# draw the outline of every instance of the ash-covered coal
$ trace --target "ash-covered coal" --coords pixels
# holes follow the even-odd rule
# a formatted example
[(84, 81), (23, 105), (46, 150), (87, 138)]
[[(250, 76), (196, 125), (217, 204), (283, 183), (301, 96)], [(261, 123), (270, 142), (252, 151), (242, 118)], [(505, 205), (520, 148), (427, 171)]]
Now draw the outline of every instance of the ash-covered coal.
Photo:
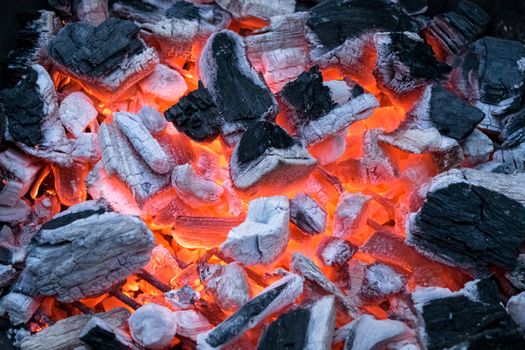
[(238, 147), (238, 160), (240, 166), (251, 161), (255, 160), (265, 153), (269, 148), (284, 149), (290, 148), (297, 143), (286, 131), (277, 125), (269, 122), (258, 122), (244, 133)]

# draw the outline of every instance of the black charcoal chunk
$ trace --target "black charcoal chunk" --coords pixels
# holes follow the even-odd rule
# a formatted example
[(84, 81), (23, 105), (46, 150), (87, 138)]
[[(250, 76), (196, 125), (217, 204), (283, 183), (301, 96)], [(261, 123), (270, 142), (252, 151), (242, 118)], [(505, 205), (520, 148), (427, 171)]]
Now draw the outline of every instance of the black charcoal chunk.
[(0, 98), (6, 115), (8, 120), (8, 131), (14, 140), (25, 144), (28, 146), (35, 146), (43, 141), (43, 136), (41, 128), (43, 120), (45, 117), (44, 106), (45, 102), (39, 91), (40, 90), (37, 84), (38, 74), (34, 69), (29, 69), (25, 77), (13, 88), (3, 90), (0, 94)]
[(279, 349), (302, 350), (305, 344), (308, 325), (310, 318), (310, 311), (307, 309), (299, 308), (281, 315), (265, 329), (257, 346), (257, 350), (272, 350)]
[(333, 49), (342, 44), (346, 39), (358, 37), (363, 34), (367, 34), (380, 31), (408, 31), (417, 32), (417, 27), (415, 23), (399, 6), (388, 0), (329, 0), (321, 3), (310, 10), (311, 15), (307, 22), (307, 24), (317, 36), (322, 45), (329, 49)]
[(503, 141), (502, 147), (512, 147), (517, 145), (525, 141), (525, 107), (524, 107), (518, 111), (507, 116), (503, 121), (503, 126), (499, 136), (500, 140)]
[(191, 92), (187, 95), (182, 97), (179, 102), (164, 112), (165, 118), (174, 124), (178, 131), (183, 132), (195, 141), (212, 141), (220, 134), (220, 119), (216, 106), (209, 93), (199, 80), (198, 89)]
[(130, 349), (131, 340), (124, 338), (119, 332), (119, 337), (109, 325), (101, 320), (94, 317), (88, 322), (79, 335), (79, 339), (93, 349), (100, 350), (126, 350)]
[(485, 268), (492, 264), (508, 269), (515, 268), (520, 246), (525, 240), (525, 206), (501, 193), (478, 186), (470, 185), (466, 183), (453, 183), (429, 193), (420, 211), (415, 217), (414, 226), (410, 228), (409, 237), (409, 243), (413, 244), (418, 248), (450, 264), (467, 268)]
[(428, 350), (459, 348), (471, 350), (508, 349), (521, 349), (525, 347), (525, 338), (497, 298), (495, 284), (489, 280), (479, 280), (468, 283), (462, 291), (453, 293), (445, 289), (440, 297), (435, 290), (427, 290), (423, 288), (413, 293), (413, 298), (419, 313), (421, 321), (424, 325), (424, 337)]
[(229, 135), (237, 135), (258, 120), (272, 120), (277, 112), (277, 104), (269, 88), (253, 68), (247, 58), (244, 49), (244, 41), (238, 34), (225, 30), (212, 35), (209, 39), (202, 52), (199, 62), (199, 66), (203, 82), (217, 106), (218, 111), (224, 123), (222, 130), (230, 144), (234, 144), (238, 139), (228, 139)]
[(59, 228), (70, 224), (78, 220), (87, 218), (91, 216), (101, 214), (107, 211), (105, 208), (100, 208), (96, 210), (85, 210), (77, 212), (69, 213), (55, 218), (49, 221), (42, 226), (42, 230), (50, 230)]
[(437, 86), (432, 89), (431, 94), (429, 116), (432, 121), (441, 134), (458, 140), (462, 140), (473, 132), (475, 128), (484, 118), (484, 113), (479, 109), (468, 104), (442, 86)]
[(315, 235), (324, 231), (326, 224), (327, 215), (325, 211), (313, 198), (306, 194), (301, 193), (290, 201), (290, 216), (293, 223), (304, 232), (311, 235)]
[(281, 102), (290, 110), (294, 125), (304, 125), (309, 121), (319, 119), (325, 115), (335, 107), (335, 103), (332, 99), (329, 87), (323, 84), (323, 78), (318, 66), (314, 66), (310, 70), (299, 75), (297, 79), (291, 82), (287, 83), (279, 94)]
[(156, 2), (155, 4), (146, 2), (141, 0), (118, 0), (113, 2), (111, 14), (117, 17), (138, 22), (139, 23), (153, 23), (160, 21), (166, 17), (167, 5)]
[(113, 70), (127, 57), (135, 55), (144, 49), (144, 44), (138, 37), (140, 28), (132, 22), (111, 17), (96, 27), (84, 22), (69, 23), (58, 33), (49, 46), (49, 55), (60, 64), (80, 75), (99, 77), (106, 75)]
[(428, 9), (428, 0), (400, 0), (399, 3), (400, 5), (407, 14), (412, 15), (422, 14), (426, 12)]
[(513, 270), (506, 273), (505, 276), (513, 286), (517, 289), (521, 291), (525, 291), (525, 254), (520, 254), (518, 257), (516, 266)]
[(200, 16), (198, 7), (191, 3), (186, 1), (176, 1), (171, 7), (167, 9), (165, 13), (167, 18), (183, 19), (192, 20), (199, 20)]
[(265, 153), (269, 148), (284, 149), (290, 148), (297, 143), (286, 131), (276, 124), (264, 121), (260, 121), (253, 124), (243, 135), (239, 143), (237, 157), (240, 165), (255, 160)]

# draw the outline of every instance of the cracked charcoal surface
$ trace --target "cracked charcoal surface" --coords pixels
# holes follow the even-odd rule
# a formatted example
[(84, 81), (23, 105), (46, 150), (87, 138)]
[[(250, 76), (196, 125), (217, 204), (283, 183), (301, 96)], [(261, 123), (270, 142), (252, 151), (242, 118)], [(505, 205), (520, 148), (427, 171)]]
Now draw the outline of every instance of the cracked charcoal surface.
[(314, 66), (308, 72), (304, 72), (294, 81), (287, 84), (279, 94), (285, 104), (293, 110), (297, 116), (298, 120), (296, 122), (304, 124), (311, 120), (319, 119), (325, 115), (336, 106), (331, 97), (330, 90), (327, 86), (323, 85), (323, 79), (318, 66)]
[(55, 229), (71, 224), (77, 220), (87, 218), (93, 215), (105, 213), (106, 209), (102, 208), (97, 209), (99, 210), (85, 210), (78, 212), (71, 213), (64, 215), (60, 216), (49, 221), (42, 226), (42, 229), (49, 229), (47, 230)]
[(86, 333), (82, 335), (79, 339), (94, 349), (101, 350), (125, 350), (129, 349), (129, 346), (118, 339), (116, 335), (112, 330), (104, 328), (98, 325), (97, 325), (92, 328)]
[(44, 102), (37, 85), (38, 74), (34, 69), (29, 69), (26, 76), (14, 87), (10, 89), (6, 89), (1, 92), (0, 97), (4, 110), (8, 120), (8, 129), (11, 136), (17, 141), (25, 144), (28, 146), (35, 146), (42, 142), (43, 137), (41, 128), (44, 115)]
[(278, 349), (297, 350), (302, 350), (305, 346), (307, 329), (310, 319), (310, 310), (299, 308), (283, 314), (281, 315), (267, 327), (261, 337), (257, 346), (257, 350), (274, 350)]
[(470, 105), (443, 87), (438, 86), (433, 88), (430, 101), (430, 109), (429, 114), (432, 121), (441, 134), (459, 140), (463, 139), (472, 133), (477, 125), (484, 119), (484, 113), (477, 108)]
[(191, 92), (187, 95), (182, 97), (179, 102), (163, 113), (165, 118), (174, 124), (178, 131), (183, 132), (195, 141), (212, 141), (220, 134), (220, 119), (217, 110), (216, 105), (213, 101), (208, 91), (203, 86), (200, 81), (198, 89)]
[(144, 49), (144, 44), (138, 37), (140, 28), (132, 22), (111, 17), (96, 27), (84, 22), (69, 23), (62, 29), (52, 41), (49, 47), (49, 55), (58, 62), (78, 74), (99, 77), (107, 74), (117, 67), (123, 59), (138, 53)]
[(368, 33), (372, 30), (377, 31), (408, 31), (417, 32), (417, 27), (414, 21), (398, 6), (387, 0), (329, 0), (323, 2), (311, 9), (311, 15), (307, 22), (307, 24), (315, 33), (323, 45), (328, 49), (332, 49), (342, 44), (346, 39), (356, 37)]
[(240, 141), (238, 151), (238, 159), (241, 164), (243, 164), (254, 160), (261, 156), (267, 149), (272, 148), (285, 149), (290, 147), (297, 142), (286, 132), (286, 131), (276, 124), (264, 121), (260, 121), (253, 124), (243, 135)]
[(166, 10), (166, 18), (182, 19), (195, 20), (199, 20), (200, 16), (199, 12), (199, 8), (193, 4), (189, 2), (183, 1), (176, 1), (171, 7)]
[(485, 267), (492, 264), (509, 269), (515, 267), (520, 245), (525, 241), (525, 208), (518, 202), (502, 194), (477, 186), (470, 186), (464, 183), (456, 183), (428, 194), (427, 199), (416, 218), (417, 231), (411, 232), (414, 236), (414, 243), (445, 259), (450, 261), (455, 265), (464, 265)]

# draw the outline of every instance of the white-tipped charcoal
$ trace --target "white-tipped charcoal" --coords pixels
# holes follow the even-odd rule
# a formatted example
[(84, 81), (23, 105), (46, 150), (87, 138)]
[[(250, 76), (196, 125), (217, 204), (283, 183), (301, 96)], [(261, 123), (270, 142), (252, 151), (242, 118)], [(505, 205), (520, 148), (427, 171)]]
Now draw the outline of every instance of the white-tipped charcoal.
[(238, 19), (255, 17), (263, 19), (269, 19), (274, 16), (294, 13), (296, 0), (216, 0), (215, 2), (222, 8), (232, 14), (234, 18)]
[(4, 315), (7, 314), (11, 323), (17, 325), (28, 322), (39, 307), (41, 302), (36, 299), (31, 297), (20, 293), (11, 292), (5, 296), (0, 300), (0, 315)]
[(373, 263), (375, 264), (368, 265), (365, 270), (365, 279), (361, 291), (362, 295), (367, 298), (382, 297), (392, 294), (395, 294), (401, 292), (406, 282), (405, 278), (391, 266), (381, 263)]
[(519, 327), (523, 330), (525, 329), (525, 292), (521, 292), (520, 294), (515, 295), (511, 297), (507, 303), (506, 307), (507, 311)]
[(310, 315), (304, 349), (307, 350), (327, 350), (331, 349), (332, 341), (334, 332), (335, 324), (336, 311), (334, 298), (330, 296), (327, 296), (315, 303), (310, 310)]
[(177, 320), (173, 312), (167, 308), (156, 304), (151, 303), (141, 307), (134, 312), (129, 319), (128, 323), (132, 337), (136, 342), (147, 349), (158, 350), (163, 349), (171, 343), (177, 331)]
[(9, 206), (13, 205), (26, 194), (33, 182), (40, 168), (40, 167), (32, 158), (12, 149), (8, 149), (0, 153), (0, 174), (3, 185), (0, 190), (0, 205), (5, 206)]
[(180, 99), (188, 89), (187, 85), (182, 75), (175, 70), (163, 64), (158, 64), (150, 75), (139, 82), (140, 89), (145, 93), (168, 102), (175, 102)]
[(293, 223), (304, 232), (311, 235), (315, 235), (321, 233), (325, 230), (327, 215), (325, 211), (313, 198), (306, 194), (302, 193), (290, 200), (290, 218)]
[(326, 237), (321, 243), (317, 251), (317, 254), (321, 261), (327, 266), (342, 266), (348, 262), (356, 251), (357, 251), (357, 247), (356, 247), (347, 241), (340, 238), (334, 237)]
[(99, 115), (93, 104), (93, 102), (82, 92), (78, 91), (70, 94), (61, 102), (58, 112), (61, 121), (66, 130), (76, 137), (85, 131), (90, 122), (94, 120)]
[(139, 112), (139, 117), (140, 115), (142, 121), (151, 134), (155, 135), (161, 132), (166, 128), (167, 122), (163, 115), (159, 112), (153, 108), (148, 106), (143, 106)]
[(290, 233), (289, 226), (290, 214), (288, 198), (283, 196), (276, 196), (272, 197), (264, 197), (253, 200), (250, 202), (246, 219), (242, 224), (229, 231), (226, 241), (220, 246), (226, 256), (236, 259), (246, 265), (268, 264), (274, 261), (283, 253), (287, 246)]
[(363, 223), (371, 196), (366, 195), (359, 193), (354, 193), (344, 192), (339, 199), (335, 213), (334, 222), (334, 228), (333, 232), (336, 237), (344, 237), (351, 236), (354, 231)]
[(208, 331), (213, 327), (205, 316), (198, 312), (194, 310), (181, 310), (173, 313), (176, 320), (177, 326), (177, 334), (191, 339), (195, 341), (197, 337), (197, 335)]
[(213, 181), (208, 180), (196, 173), (191, 164), (183, 164), (175, 167), (172, 174), (172, 185), (177, 191), (179, 198), (191, 207), (198, 207), (214, 205), (219, 201), (223, 193), (223, 188), (218, 185)]
[(237, 309), (246, 303), (250, 298), (250, 289), (248, 283), (247, 276), (241, 264), (237, 262), (233, 262), (226, 265), (210, 264), (205, 264), (199, 268), (199, 277), (206, 287), (206, 291), (213, 295), (218, 306), (223, 310), (232, 311)]

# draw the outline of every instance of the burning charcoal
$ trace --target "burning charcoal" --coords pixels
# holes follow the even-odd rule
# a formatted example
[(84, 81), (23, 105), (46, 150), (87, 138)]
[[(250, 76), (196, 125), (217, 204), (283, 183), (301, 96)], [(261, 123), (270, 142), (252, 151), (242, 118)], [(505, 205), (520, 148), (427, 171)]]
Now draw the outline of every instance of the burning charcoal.
[[(154, 172), (142, 158), (135, 149), (126, 136), (114, 122), (110, 124), (103, 123), (100, 128), (98, 135), (101, 149), (102, 161), (105, 170), (109, 176), (116, 175), (129, 186), (133, 194), (139, 205), (143, 205), (146, 200), (168, 186), (170, 179), (169, 174), (161, 175)], [(158, 157), (157, 153), (154, 157)]]
[(262, 19), (269, 19), (274, 16), (293, 13), (295, 10), (295, 0), (216, 0), (215, 3), (225, 10), (232, 14), (235, 19), (248, 18), (256, 17)]
[(126, 19), (132, 20), (140, 24), (149, 23), (154, 23), (166, 18), (166, 11), (172, 2), (156, 1), (141, 1), (139, 2), (123, 0), (118, 0), (116, 1), (112, 1), (111, 15)]
[(292, 48), (278, 49), (271, 51), (267, 51), (262, 54), (261, 59), (262, 68), (264, 72), (264, 78), (273, 92), (279, 91), (289, 82), (297, 78), (305, 70), (308, 63), (308, 55), (304, 48)]
[(458, 140), (462, 140), (474, 131), (476, 125), (482, 121), (484, 117), (483, 112), (476, 108), (471, 106), (446, 89), (440, 86), (432, 87), (429, 109), (428, 113), (431, 121), (432, 121), (441, 134)]
[(114, 328), (104, 321), (94, 315), (85, 325), (80, 332), (79, 335), (80, 340), (91, 348), (99, 350), (141, 350), (138, 346), (134, 345), (128, 334), (121, 330)]
[(181, 310), (173, 313), (176, 320), (177, 326), (177, 334), (191, 339), (195, 341), (198, 334), (203, 333), (210, 330), (212, 326), (209, 322), (206, 317), (194, 310)]
[(166, 174), (171, 170), (168, 158), (159, 144), (148, 131), (146, 127), (139, 116), (128, 112), (116, 112), (113, 116), (116, 123), (120, 129), (126, 136), (135, 149), (152, 170), (159, 174)]
[(507, 311), (514, 321), (522, 331), (525, 330), (525, 292), (522, 292), (519, 294), (511, 297), (507, 303), (506, 309)]
[(162, 306), (152, 303), (141, 307), (133, 313), (129, 319), (128, 323), (132, 337), (139, 344), (148, 349), (160, 350), (169, 345), (175, 336), (177, 329), (177, 323), (173, 312)]
[(230, 31), (222, 31), (212, 35), (208, 40), (201, 54), (199, 61), (199, 68), (204, 86), (209, 92), (216, 106), (223, 123), (221, 128), (224, 139), (231, 145), (235, 144), (239, 139), (242, 132), (256, 121), (273, 119), (277, 112), (277, 104), (271, 92), (250, 64), (244, 52), (244, 42), (240, 36)]
[(176, 259), (173, 256), (170, 250), (163, 246), (159, 244), (152, 250), (151, 259), (146, 266), (144, 266), (143, 270), (150, 274), (161, 282), (167, 284), (169, 283), (172, 278), (180, 272)]
[(489, 15), (482, 10), (479, 6), (470, 1), (461, 1), (454, 11), (436, 15), (426, 26), (423, 31), (423, 36), (432, 46), (439, 58), (451, 60), (465, 51), (468, 47), (485, 29), (491, 19)]
[(4, 315), (7, 314), (12, 324), (16, 325), (28, 322), (39, 307), (41, 302), (38, 300), (23, 294), (12, 292), (0, 299), (0, 315)]
[(300, 193), (295, 198), (290, 201), (290, 216), (293, 223), (304, 232), (310, 235), (315, 235), (321, 233), (325, 230), (327, 215), (325, 211), (313, 198), (306, 194)]
[(246, 303), (250, 298), (250, 290), (246, 274), (241, 264), (236, 261), (227, 265), (207, 264), (199, 268), (199, 276), (201, 280), (206, 286), (206, 290), (213, 295), (218, 306), (225, 311), (232, 311), (237, 309)]
[(218, 185), (213, 181), (207, 180), (198, 175), (190, 164), (184, 164), (174, 168), (172, 175), (172, 184), (174, 188), (176, 188), (179, 198), (192, 208), (213, 205), (219, 201), (223, 192), (223, 188)]
[(68, 95), (61, 103), (58, 111), (60, 119), (66, 130), (76, 137), (79, 137), (85, 130), (92, 120), (93, 121), (98, 115), (98, 111), (94, 108), (93, 103), (83, 92), (78, 91)]
[(365, 271), (365, 280), (361, 293), (367, 298), (383, 297), (389, 295), (398, 293), (402, 290), (406, 283), (405, 278), (394, 269), (388, 265), (381, 263), (373, 263), (375, 264), (368, 265)]
[(166, 127), (166, 121), (162, 114), (153, 108), (147, 106), (143, 106), (139, 112), (139, 116), (140, 116), (143, 123), (148, 130), (152, 135), (156, 135), (162, 132)]
[(301, 143), (288, 135), (284, 129), (272, 123), (260, 121), (253, 124), (243, 135), (233, 152), (230, 162), (230, 175), (236, 188), (242, 190), (248, 190), (252, 192), (263, 191), (271, 192), (273, 188), (281, 190), (288, 185), (305, 178), (312, 171), (316, 164), (316, 160), (312, 157)]
[(358, 248), (354, 246), (347, 241), (336, 237), (326, 237), (320, 245), (317, 251), (318, 256), (325, 266), (342, 266), (346, 264), (351, 258), (357, 249)]
[(357, 317), (360, 313), (358, 309), (354, 306), (344, 293), (331, 281), (326, 277), (317, 265), (305, 256), (299, 253), (295, 253), (292, 258), (291, 267), (294, 272), (304, 277), (308, 281), (316, 285), (326, 292), (333, 295), (344, 307), (347, 312), (353, 317)]
[[(154, 244), (153, 234), (139, 218), (105, 211), (104, 207), (94, 207), (98, 209), (82, 209), (94, 202), (86, 202), (62, 212), (44, 225), (35, 237), (26, 260), (26, 266), (15, 289), (31, 295), (55, 295), (60, 302), (71, 302), (103, 293), (109, 290), (129, 275), (139, 270), (149, 261)], [(106, 275), (99, 272), (110, 267), (111, 273)], [(56, 266), (63, 267), (57, 270)]]
[(451, 67), (444, 63), (437, 61), (431, 47), (424, 42), (417, 34), (408, 32), (393, 32), (391, 33), (378, 33), (374, 35), (374, 40), (377, 56), (374, 74), (380, 88), (392, 97), (401, 99), (405, 96), (409, 96), (410, 93), (414, 92), (428, 84), (444, 80), (451, 71)]
[(496, 285), (490, 280), (476, 280), (467, 283), (461, 291), (453, 292), (445, 288), (439, 288), (433, 287), (416, 289), (412, 295), (421, 325), (418, 329), (421, 337), (425, 342), (426, 348), (433, 350), (448, 348), (459, 346), (470, 349), (491, 348), (520, 348), (525, 346), (525, 340), (512, 319), (498, 300)]
[(525, 141), (516, 146), (507, 148), (507, 147), (502, 148), (495, 151), (493, 155), (493, 159), (505, 165), (506, 167), (506, 172), (510, 173), (515, 172), (525, 172)]
[(13, 50), (9, 52), (7, 59), (7, 68), (9, 72), (8, 80), (14, 78), (19, 79), (26, 73), (28, 67), (34, 64), (44, 64), (46, 60), (46, 49), (50, 41), (58, 31), (60, 27), (60, 20), (53, 11), (40, 10), (36, 12), (27, 14), (27, 21), (25, 27), (17, 33), (17, 47)]
[(225, 255), (243, 263), (248, 266), (259, 264), (268, 264), (274, 261), (283, 253), (287, 246), (290, 232), (289, 227), (290, 212), (288, 198), (283, 196), (276, 196), (272, 197), (263, 197), (250, 201), (246, 219), (242, 224), (232, 229), (228, 234), (226, 241), (221, 245), (221, 249)]
[(266, 288), (258, 295), (250, 300), (224, 321), (208, 332), (202, 333), (197, 336), (197, 347), (200, 349), (219, 349), (238, 338), (247, 331), (255, 327), (268, 316), (277, 312), (292, 304), (302, 293), (303, 289), (303, 283), (301, 277), (294, 274), (289, 274)]
[(17, 223), (22, 223), (28, 220), (32, 212), (31, 205), (27, 201), (23, 199), (19, 199), (13, 204), (9, 206), (0, 206), (0, 222), (16, 224)]
[(73, 11), (79, 19), (93, 25), (98, 26), (108, 18), (108, 0), (76, 0), (72, 1)]
[(419, 349), (418, 343), (414, 331), (409, 328), (403, 322), (392, 320), (377, 320), (369, 315), (363, 315), (352, 322), (351, 327), (345, 341), (344, 350), (365, 350), (378, 348), (382, 347), (396, 349)]
[(465, 157), (465, 161), (461, 164), (464, 166), (474, 166), (489, 161), (491, 156), (494, 152), (494, 143), (486, 134), (476, 128), (473, 132), (460, 143), (463, 153)]
[(207, 89), (203, 87), (202, 82), (199, 81), (198, 89), (191, 92), (187, 95), (182, 97), (178, 103), (163, 113), (166, 119), (174, 124), (178, 131), (183, 132), (195, 141), (212, 141), (220, 134), (220, 120), (215, 103), (213, 101)]
[[(443, 261), (451, 265), (474, 269), (481, 269), (494, 265), (509, 269), (515, 267), (520, 245), (525, 241), (525, 208), (523, 204), (510, 197), (503, 191), (499, 191), (495, 188), (499, 185), (495, 182), (487, 186), (465, 178), (461, 178), (453, 175), (445, 178), (439, 176), (432, 181), (424, 203), (420, 211), (410, 217), (407, 231), (407, 243), (415, 246), (417, 250), (433, 259)], [(499, 174), (486, 174), (484, 181), (490, 181), (488, 175), (494, 176)], [(475, 175), (477, 171), (471, 170), (470, 173)]]
[(333, 297), (327, 296), (308, 308), (300, 308), (293, 310), (281, 315), (267, 327), (259, 340), (257, 349), (261, 350), (286, 348), (291, 349), (326, 350), (331, 349), (332, 338), (335, 324), (335, 305)]
[(175, 219), (175, 229), (172, 234), (177, 243), (187, 248), (201, 248), (210, 249), (221, 245), (227, 237), (229, 230), (243, 223), (243, 217), (214, 217), (192, 216), (186, 216), (182, 214)]
[(188, 309), (193, 307), (196, 300), (200, 299), (200, 293), (194, 290), (189, 286), (187, 285), (177, 290), (172, 290), (168, 292), (164, 293), (165, 299), (177, 309)]
[(80, 163), (95, 163), (99, 160), (101, 155), (97, 134), (91, 133), (82, 133), (73, 141), (71, 155), (74, 161), (73, 166), (75, 165), (75, 162)]
[(518, 257), (516, 266), (513, 270), (506, 273), (505, 276), (511, 283), (514, 287), (521, 291), (525, 291), (525, 254), (520, 254)]
[(170, 68), (167, 66), (162, 64), (158, 64), (150, 75), (149, 75), (138, 83), (143, 92), (150, 95), (165, 101), (172, 102), (178, 101), (185, 93), (188, 88), (184, 79), (180, 73), (175, 70)]
[(398, 176), (398, 171), (387, 155), (383, 150), (379, 142), (381, 137), (385, 133), (380, 129), (372, 129), (367, 131), (366, 131), (363, 137), (363, 155), (359, 162), (360, 169), (358, 170), (361, 179), (365, 179), (367, 183), (376, 184), (384, 183), (392, 180)]
[(71, 75), (88, 86), (93, 94), (100, 100), (105, 102), (114, 100), (122, 93), (153, 70), (159, 59), (154, 48), (147, 48), (138, 36), (140, 28), (131, 22), (114, 18), (109, 18), (96, 27), (84, 22), (68, 23), (51, 42), (48, 51), (55, 65), (65, 73)]
[(312, 48), (311, 57), (315, 63), (319, 64), (323, 67), (332, 64), (339, 63), (354, 74), (359, 75), (368, 74), (367, 61), (372, 44), (372, 36), (375, 32), (402, 31), (418, 32), (416, 23), (397, 5), (387, 0), (330, 0), (321, 3), (310, 10), (310, 16), (307, 22), (308, 33), (307, 37)]
[(17, 272), (12, 266), (13, 265), (8, 265), (0, 264), (0, 288), (3, 288), (11, 284), (12, 281), (14, 280), (18, 273)]
[(0, 153), (0, 205), (4, 205), (8, 206), (13, 205), (22, 197), (26, 194), (33, 182), (37, 174), (40, 169), (39, 165), (35, 163), (33, 159), (23, 154), (12, 149), (8, 149)]
[(86, 345), (80, 340), (81, 332), (88, 322), (94, 318), (99, 319), (112, 329), (119, 329), (125, 325), (130, 313), (127, 309), (121, 308), (116, 308), (112, 310), (104, 313), (99, 313), (92, 315), (78, 315), (63, 319), (37, 333), (23, 339), (21, 343), (21, 349), (26, 350), (69, 350)]
[(362, 224), (368, 207), (368, 203), (371, 199), (370, 196), (359, 193), (354, 193), (344, 192), (339, 199), (335, 213), (334, 222), (334, 236), (341, 237), (351, 236), (354, 231)]

